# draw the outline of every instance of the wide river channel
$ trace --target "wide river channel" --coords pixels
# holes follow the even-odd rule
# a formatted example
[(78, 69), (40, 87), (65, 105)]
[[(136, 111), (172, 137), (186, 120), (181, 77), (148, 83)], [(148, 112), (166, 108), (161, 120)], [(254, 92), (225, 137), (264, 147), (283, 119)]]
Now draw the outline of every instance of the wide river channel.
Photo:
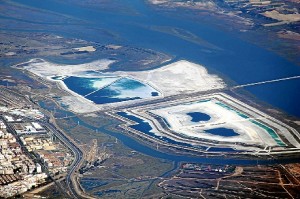
[[(83, 6), (78, 5), (56, 0), (33, 0), (29, 1), (17, 0), (12, 1), (37, 9), (46, 10), (81, 20), (88, 23), (81, 23), (76, 25), (62, 24), (67, 27), (70, 26), (70, 31), (66, 32), (45, 23), (42, 32), (48, 32), (67, 37), (77, 38), (95, 42), (100, 42), (110, 44), (124, 45), (151, 49), (171, 55), (178, 59), (185, 59), (205, 66), (209, 71), (220, 75), (229, 79), (237, 85), (293, 76), (300, 75), (300, 67), (292, 63), (273, 53), (241, 40), (231, 33), (225, 32), (212, 25), (200, 21), (195, 22), (184, 18), (179, 18), (162, 12), (156, 11), (148, 5), (142, 0), (120, 0), (119, 3), (134, 10), (138, 14), (133, 14), (129, 12), (107, 11), (103, 11), (100, 9), (88, 9)], [(300, 108), (299, 104), (300, 98), (300, 79), (279, 82), (245, 88), (259, 99), (268, 103), (277, 108), (281, 109), (289, 114), (300, 118)], [(143, 145), (130, 137), (120, 133), (115, 133), (103, 127), (97, 130), (113, 136), (121, 140), (127, 146), (135, 150), (151, 156), (175, 161), (206, 162), (221, 164), (227, 163), (232, 164), (254, 164), (258, 162), (250, 160), (239, 160), (200, 158), (165, 154)], [(182, 38), (182, 34), (186, 34), (205, 41), (201, 43)], [(117, 35), (113, 37), (104, 36), (97, 31), (104, 30)], [(181, 36), (174, 34), (166, 33), (166, 30), (176, 30), (180, 32)], [(81, 121), (80, 124), (95, 130), (97, 129)], [(267, 161), (259, 163), (273, 163), (273, 161)], [(31, 29), (32, 32), (41, 30)], [(78, 118), (74, 118), (77, 123)]]
[[(17, 0), (13, 1), (32, 7), (58, 13), (78, 19), (87, 22), (75, 25), (66, 24), (63, 26), (70, 26), (70, 31), (60, 32), (59, 28), (53, 29), (52, 26), (45, 24), (42, 31), (48, 31), (63, 36), (84, 39), (89, 41), (113, 43), (121, 45), (128, 45), (156, 50), (174, 56), (178, 59), (186, 59), (204, 65), (210, 71), (216, 72), (238, 84), (242, 84), (300, 75), (300, 67), (292, 63), (273, 53), (241, 40), (234, 35), (216, 28), (215, 26), (202, 23), (201, 20), (190, 20), (183, 17), (181, 18), (155, 10), (143, 0), (127, 0), (117, 1), (126, 8), (130, 8), (132, 12), (118, 12), (118, 9), (114, 10), (88, 9), (79, 5), (56, 0), (46, 0), (42, 1), (36, 0), (27, 1)], [(300, 117), (300, 106), (298, 106), (300, 99), (300, 79), (279, 82), (246, 88), (259, 99), (268, 103), (294, 116)], [(191, 35), (196, 38), (200, 38), (205, 44), (185, 39), (177, 35), (167, 33), (161, 30), (175, 30), (181, 35)], [(117, 36), (114, 37), (105, 37), (98, 30), (104, 30)]]

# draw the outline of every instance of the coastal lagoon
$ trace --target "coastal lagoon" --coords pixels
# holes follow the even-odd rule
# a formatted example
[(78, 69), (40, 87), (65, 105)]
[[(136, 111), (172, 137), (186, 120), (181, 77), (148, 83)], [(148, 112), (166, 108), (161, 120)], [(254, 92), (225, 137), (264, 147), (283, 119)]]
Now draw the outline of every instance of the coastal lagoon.
[(95, 78), (77, 77), (71, 76), (64, 79), (63, 80), (63, 81), (68, 88), (73, 91), (83, 96), (89, 95), (90, 94), (98, 90), (103, 88), (108, 85), (119, 79), (118, 77), (107, 77)]
[(97, 91), (86, 96), (89, 100), (91, 100), (97, 104), (101, 104), (117, 102), (139, 99), (144, 99), (153, 97), (161, 95), (160, 94), (160, 93), (150, 86), (139, 81), (129, 78), (125, 78), (125, 77), (119, 79), (108, 85)]
[(95, 77), (91, 78), (87, 77), (81, 77), (73, 76), (61, 78), (56, 77), (52, 77), (53, 80), (60, 81), (70, 90), (95, 103), (96, 104), (103, 104), (110, 103), (119, 102), (138, 99), (143, 99), (160, 96), (161, 94), (151, 86), (147, 84), (129, 77), (119, 77), (115, 76)]

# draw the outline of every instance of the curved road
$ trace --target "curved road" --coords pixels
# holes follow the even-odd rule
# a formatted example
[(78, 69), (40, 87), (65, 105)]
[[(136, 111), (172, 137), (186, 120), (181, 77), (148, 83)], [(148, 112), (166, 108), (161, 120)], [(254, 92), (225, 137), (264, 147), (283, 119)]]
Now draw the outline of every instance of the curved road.
[(56, 128), (53, 124), (44, 122), (43, 125), (50, 130), (73, 152), (74, 156), (74, 160), (72, 164), (71, 163), (70, 168), (65, 180), (67, 185), (67, 187), (70, 192), (71, 197), (74, 198), (82, 198), (82, 196), (80, 197), (77, 192), (72, 182), (72, 176), (83, 159), (83, 152), (66, 136), (63, 133), (56, 129)]

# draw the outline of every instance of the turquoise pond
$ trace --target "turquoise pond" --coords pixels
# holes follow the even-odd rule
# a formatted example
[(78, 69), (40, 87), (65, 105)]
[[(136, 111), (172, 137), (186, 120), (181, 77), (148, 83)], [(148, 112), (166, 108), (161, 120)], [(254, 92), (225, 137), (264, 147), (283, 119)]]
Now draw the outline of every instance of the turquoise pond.
[(282, 141), (277, 134), (273, 129), (255, 120), (251, 119), (248, 118), (250, 117), (233, 108), (225, 104), (220, 102), (216, 102), (216, 104), (228, 110), (235, 112), (237, 114), (241, 117), (245, 119), (249, 119), (250, 122), (254, 124), (268, 132), (268, 133), (276, 142), (279, 146), (286, 146), (286, 144), (282, 142)]
[(70, 76), (62, 80), (67, 87), (74, 92), (97, 104), (103, 104), (110, 103), (119, 102), (138, 99), (143, 99), (162, 95), (159, 92), (149, 85), (128, 77), (119, 77), (115, 76), (111, 77), (100, 77), (94, 78), (80, 77)]

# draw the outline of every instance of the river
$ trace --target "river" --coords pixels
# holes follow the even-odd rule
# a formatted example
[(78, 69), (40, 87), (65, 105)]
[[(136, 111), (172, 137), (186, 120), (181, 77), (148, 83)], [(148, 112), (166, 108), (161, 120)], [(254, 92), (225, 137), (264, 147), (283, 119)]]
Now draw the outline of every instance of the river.
[[(90, 9), (74, 4), (64, 4), (63, 2), (54, 0), (46, 0), (42, 1), (36, 0), (27, 1), (17, 0), (13, 1), (32, 7), (58, 13), (79, 19), (86, 22), (78, 25), (70, 27), (70, 31), (66, 33), (59, 30), (53, 30), (52, 25), (47, 28), (47, 24), (43, 27), (44, 31), (55, 32), (60, 35), (88, 40), (88, 41), (114, 43), (121, 45), (128, 45), (151, 49), (166, 53), (174, 56), (178, 59), (186, 59), (204, 65), (210, 71), (214, 71), (238, 84), (243, 84), (292, 76), (300, 75), (300, 67), (292, 63), (273, 53), (241, 40), (234, 35), (223, 31), (217, 28), (213, 25), (203, 24), (200, 19), (196, 22), (183, 18), (175, 18), (169, 14), (163, 12), (155, 11), (142, 0), (125, 0), (120, 2), (125, 5), (130, 6), (137, 14), (126, 13), (117, 11), (113, 12), (103, 11), (99, 9)], [(246, 88), (260, 100), (264, 101), (279, 109), (293, 116), (300, 117), (300, 106), (297, 105), (300, 100), (300, 80), (297, 79)], [(205, 42), (200, 43), (183, 38), (185, 32)], [(103, 34), (98, 34), (100, 29), (116, 35), (103, 41)], [(170, 34), (174, 29), (179, 30), (179, 34)], [(161, 30), (167, 30), (167, 33)]]

